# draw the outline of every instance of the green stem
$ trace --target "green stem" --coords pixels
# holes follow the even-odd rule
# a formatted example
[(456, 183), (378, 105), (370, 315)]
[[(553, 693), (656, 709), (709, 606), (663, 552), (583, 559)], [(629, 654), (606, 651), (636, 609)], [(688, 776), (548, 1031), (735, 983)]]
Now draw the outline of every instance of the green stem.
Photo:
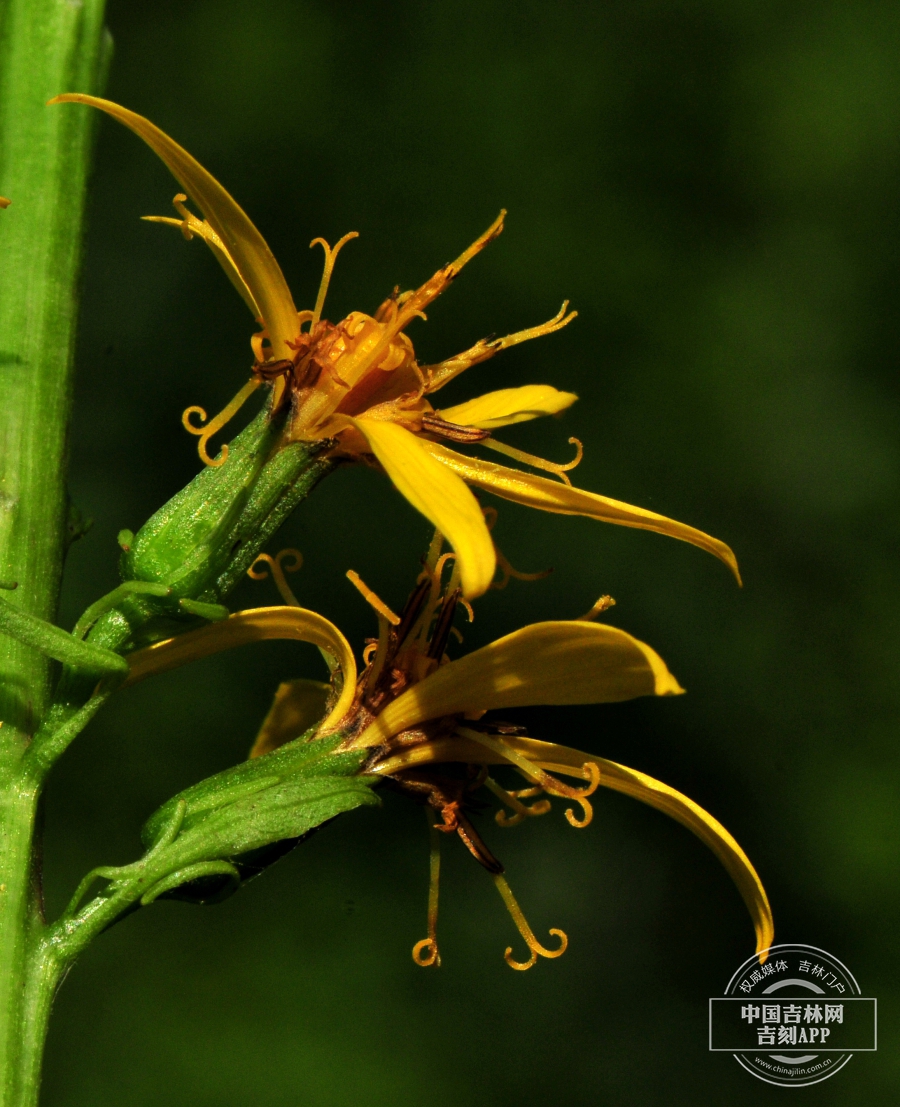
[(29, 960), (25, 970), (19, 1034), (19, 1055), (9, 1098), (17, 1107), (36, 1107), (40, 1088), (43, 1054), (49, 1018), (56, 990), (66, 970), (66, 964), (56, 957), (53, 949), (41, 932), (34, 935), (29, 947)]
[[(142, 859), (127, 866), (98, 868), (85, 877), (62, 917), (50, 926), (29, 917), (28, 897), (20, 897), (21, 925), (7, 935), (18, 944), (7, 960), (16, 962), (21, 992), (18, 1061), (8, 1102), (21, 1106), (34, 1104), (39, 1080), (40, 1058), (54, 992), (66, 970), (94, 938), (125, 915), (163, 896), (213, 903), (233, 892), (245, 880), (252, 879), (318, 826), (360, 806), (379, 802), (372, 789), (378, 783), (358, 776), (366, 752), (341, 752), (344, 733), (313, 743), (301, 739), (258, 759), (233, 767), (173, 798), (151, 817), (142, 835), (148, 848)], [(84, 907), (79, 905), (99, 877), (108, 883)], [(26, 810), (33, 811), (34, 791), (20, 800)], [(31, 836), (21, 833), (18, 849), (28, 851)]]
[[(100, 91), (110, 49), (102, 26), (103, 0), (3, 0), (0, 4), (0, 193), (13, 202), (0, 218), (0, 578), (16, 590), (3, 593), (22, 627), (34, 619), (52, 621), (56, 611), (65, 537), (65, 467), (85, 190), (91, 142), (89, 118), (44, 107), (50, 97), (68, 89)], [(34, 1020), (26, 1012), (28, 961), (42, 930), (39, 878), (34, 861), (34, 820), (38, 789), (23, 764), (23, 756), (48, 707), (52, 663), (37, 643), (0, 633), (0, 981), (0, 1107), (19, 1107), (36, 1103), (42, 1032), (29, 1040), (27, 1028)], [(48, 1005), (50, 993), (44, 989), (39, 1002)]]
[(0, 945), (0, 1046), (3, 1050), (3, 1083), (0, 1087), (0, 1103), (17, 1106), (33, 1102), (22, 1083), (23, 1026), (24, 1016), (22, 1000), (32, 941), (37, 937), (42, 925), (40, 914), (40, 895), (32, 874), (33, 837), (37, 796), (37, 788), (24, 788), (17, 774), (7, 773), (0, 794)]
[[(242, 879), (242, 871), (224, 857), (155, 855), (77, 916), (48, 927), (43, 918), (35, 834), (35, 811), (43, 779), (58, 757), (120, 683), (128, 667), (120, 655), (143, 643), (179, 632), (198, 620), (227, 616), (221, 603), (289, 512), (334, 465), (323, 442), (312, 446), (283, 441), (283, 418), (264, 411), (237, 437), (225, 466), (204, 471), (124, 544), (123, 586), (88, 609), (72, 637), (54, 626), (65, 541), (65, 466), (85, 186), (90, 148), (91, 113), (46, 108), (45, 101), (63, 91), (100, 92), (109, 51), (102, 27), (103, 0), (0, 0), (0, 191), (13, 205), (0, 213), (0, 533), (0, 642), (0, 1107), (32, 1107), (37, 1102), (43, 1044), (54, 991), (65, 969), (88, 941), (133, 905), (204, 881)], [(275, 842), (300, 836), (295, 822), (275, 815)], [(363, 800), (342, 784), (333, 814)], [(64, 666), (50, 702), (54, 660)]]

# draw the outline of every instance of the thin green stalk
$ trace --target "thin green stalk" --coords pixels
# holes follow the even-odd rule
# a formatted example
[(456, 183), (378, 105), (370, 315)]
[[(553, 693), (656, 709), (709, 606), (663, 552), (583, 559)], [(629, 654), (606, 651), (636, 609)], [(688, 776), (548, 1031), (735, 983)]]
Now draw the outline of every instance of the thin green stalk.
[(37, 1104), (40, 1086), (43, 1056), (49, 1018), (56, 990), (67, 968), (66, 963), (60, 960), (46, 940), (41, 929), (35, 930), (30, 943), (28, 964), (24, 975), (19, 1030), (19, 1053), (10, 1089), (8, 1102), (24, 1107)]
[[(71, 378), (86, 178), (91, 144), (90, 119), (75, 113), (64, 114), (45, 107), (46, 100), (65, 89), (101, 91), (110, 45), (103, 29), (103, 0), (6, 0), (0, 4), (0, 193), (13, 202), (0, 218), (0, 579), (16, 588), (3, 594), (21, 616), (52, 621), (56, 611), (64, 545), (66, 446), (71, 398)], [(35, 643), (0, 632), (0, 1024), (0, 1106), (13, 1107), (34, 1104), (37, 1099), (40, 1041), (25, 1042), (26, 962), (42, 926), (39, 884), (32, 870), (34, 821), (37, 789), (22, 765), (23, 754), (48, 707), (52, 662)]]
[(37, 789), (24, 787), (22, 782), (7, 775), (0, 786), (0, 905), (0, 994), (2, 1025), (3, 1081), (0, 1085), (0, 1102), (6, 1107), (15, 1107), (36, 1102), (36, 1084), (31, 1097), (21, 1083), (24, 1015), (22, 1001), (32, 944), (39, 936), (42, 926), (40, 896), (31, 870)]

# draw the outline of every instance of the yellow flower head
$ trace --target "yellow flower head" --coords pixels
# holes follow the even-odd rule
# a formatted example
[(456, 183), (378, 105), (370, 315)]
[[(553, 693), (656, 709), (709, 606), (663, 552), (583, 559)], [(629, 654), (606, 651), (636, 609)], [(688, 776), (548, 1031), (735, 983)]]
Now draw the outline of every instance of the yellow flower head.
[[(263, 329), (250, 339), (255, 359), (248, 381), (221, 413), (209, 421), (202, 407), (190, 407), (184, 414), (184, 426), (199, 437), (199, 455), (210, 466), (224, 463), (227, 446), (213, 459), (206, 445), (262, 383), (270, 385), (272, 412), (290, 405), (287, 435), (293, 440), (331, 442), (332, 456), (377, 463), (411, 504), (436, 525), (456, 551), (463, 595), (471, 599), (488, 589), (496, 569), (495, 551), (471, 485), (514, 502), (558, 514), (582, 515), (621, 525), (655, 531), (692, 543), (722, 559), (740, 580), (734, 555), (726, 544), (696, 529), (650, 511), (572, 487), (567, 473), (581, 458), (580, 442), (574, 463), (556, 465), (493, 439), (494, 429), (563, 411), (578, 397), (545, 384), (498, 390), (449, 408), (436, 408), (430, 398), (460, 373), (511, 346), (562, 328), (575, 317), (566, 303), (549, 322), (502, 338), (483, 339), (462, 353), (434, 365), (419, 366), (406, 329), (448, 286), (466, 264), (503, 230), (504, 211), (467, 250), (414, 291), (394, 291), (372, 316), (356, 311), (336, 325), (323, 318), (324, 301), (338, 251), (356, 232), (346, 235), (332, 248), (321, 238), (312, 242), (325, 250), (325, 270), (313, 310), (297, 311), (280, 267), (259, 231), (229, 193), (186, 151), (146, 119), (111, 102), (82, 94), (65, 94), (50, 102), (80, 102), (103, 110), (133, 130), (157, 153), (186, 191), (174, 198), (178, 218), (149, 217), (179, 227), (186, 238), (202, 237)], [(446, 444), (476, 443), (554, 475), (552, 479), (466, 455)], [(203, 214), (203, 220), (184, 207), (188, 195)]]
[[(591, 796), (600, 785), (626, 793), (659, 809), (689, 828), (715, 852), (737, 885), (753, 919), (761, 962), (774, 936), (771, 911), (761, 881), (739, 844), (715, 818), (681, 793), (643, 773), (563, 745), (530, 739), (519, 727), (484, 718), (487, 711), (523, 706), (617, 702), (645, 695), (676, 695), (683, 691), (655, 650), (621, 630), (590, 620), (612, 603), (606, 596), (582, 619), (531, 624), (453, 661), (446, 654), (459, 608), (471, 610), (462, 597), (459, 560), (454, 553), (442, 553), (443, 538), (436, 534), (418, 582), (401, 612), (397, 615), (353, 573), (347, 574), (377, 612), (380, 636), (367, 645), (361, 674), (345, 636), (325, 618), (300, 607), (285, 581), (282, 559), (264, 556), (287, 603), (282, 607), (253, 609), (130, 655), (131, 681), (240, 644), (270, 637), (294, 638), (318, 644), (333, 674), (330, 683), (296, 679), (282, 684), (250, 755), (261, 757), (291, 741), (343, 734), (342, 750), (371, 751), (361, 770), (424, 804), (431, 826), (432, 852), (427, 937), (415, 945), (412, 955), (421, 966), (438, 964), (437, 924), (439, 844), (442, 835), (455, 834), (491, 875), (530, 953), (526, 961), (515, 960), (511, 946), (505, 958), (513, 969), (532, 968), (539, 956), (558, 957), (568, 944), (563, 930), (550, 930), (558, 945), (551, 949), (537, 941), (507, 883), (503, 867), (474, 824), (472, 816), (482, 805), (475, 796), (485, 788), (503, 804), (494, 819), (503, 828), (549, 812), (552, 796), (569, 800), (565, 815), (572, 827), (585, 828), (592, 820)], [(490, 774), (496, 766), (520, 775), (525, 787), (510, 789)], [(559, 777), (575, 778), (582, 786), (571, 785)]]

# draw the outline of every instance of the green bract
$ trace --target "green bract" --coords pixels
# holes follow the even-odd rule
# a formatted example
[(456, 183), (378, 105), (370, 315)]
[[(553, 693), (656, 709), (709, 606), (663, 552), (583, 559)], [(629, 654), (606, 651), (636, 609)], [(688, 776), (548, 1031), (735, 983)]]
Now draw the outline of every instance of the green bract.
[[(87, 704), (99, 700), (96, 676), (98, 650), (124, 654), (138, 647), (197, 626), (200, 620), (224, 619), (229, 614), (222, 602), (290, 512), (336, 464), (321, 457), (326, 444), (286, 443), (283, 434), (283, 420), (264, 408), (234, 441), (223, 464), (205, 468), (135, 534), (120, 532), (122, 585), (92, 605), (77, 622), (66, 657), (44, 647), (46, 653), (66, 663), (50, 709), (39, 732), (37, 747), (48, 749), (47, 754), (35, 752), (43, 772), (92, 716)], [(69, 637), (48, 625), (44, 634)], [(74, 714), (86, 711), (82, 720)]]
[[(141, 834), (147, 851), (142, 859), (128, 866), (97, 868), (85, 878), (60, 922), (60, 939), (80, 949), (96, 931), (100, 920), (104, 928), (138, 905), (146, 905), (163, 896), (203, 903), (218, 902), (272, 863), (310, 832), (341, 813), (380, 802), (372, 789), (379, 781), (357, 775), (367, 754), (363, 752), (335, 752), (345, 736), (339, 733), (326, 740), (306, 741), (307, 736), (273, 753), (217, 774), (167, 801), (146, 823)], [(80, 911), (80, 901), (97, 878), (109, 880), (108, 887)]]
[(369, 751), (336, 752), (346, 736), (343, 732), (311, 742), (316, 727), (307, 734), (269, 754), (239, 764), (205, 780), (170, 799), (149, 818), (142, 830), (142, 841), (149, 850), (158, 844), (182, 807), (177, 842), (205, 844), (191, 847), (215, 850), (215, 856), (234, 856), (242, 851), (262, 847), (284, 838), (297, 837), (339, 811), (314, 816), (312, 797), (321, 787), (323, 797), (338, 784), (338, 790), (365, 797), (340, 809), (346, 811), (362, 802), (377, 802), (371, 790), (373, 782), (357, 776)]

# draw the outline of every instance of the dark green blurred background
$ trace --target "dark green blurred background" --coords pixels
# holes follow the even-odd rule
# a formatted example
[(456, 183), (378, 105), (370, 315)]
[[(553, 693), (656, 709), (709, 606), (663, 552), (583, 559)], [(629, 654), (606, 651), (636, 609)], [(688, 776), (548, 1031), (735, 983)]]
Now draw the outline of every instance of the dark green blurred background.
[[(707, 807), (737, 836), (764, 877), (776, 916), (776, 938), (822, 946), (844, 961), (881, 1005), (881, 1050), (800, 1095), (813, 1104), (893, 1103), (896, 1093), (898, 608), (898, 316), (900, 148), (900, 14), (893, 3), (718, 0), (612, 3), (381, 3), (280, 0), (111, 0), (108, 19), (117, 46), (108, 94), (169, 130), (228, 186), (266, 234), (302, 307), (312, 306), (322, 258), (307, 242), (359, 230), (337, 265), (327, 315), (373, 309), (395, 283), (413, 287), (460, 250), (506, 206), (508, 229), (412, 331), (420, 358), (436, 361), (490, 332), (505, 333), (549, 318), (565, 296), (581, 314), (565, 332), (510, 352), (456, 383), (448, 400), (525, 382), (547, 382), (582, 396), (570, 414), (506, 433), (518, 446), (564, 460), (573, 434), (587, 445), (578, 484), (694, 523), (731, 543), (742, 562), (744, 591), (712, 557), (659, 536), (505, 508), (498, 540), (520, 569), (556, 568), (550, 579), (486, 596), (466, 644), (479, 644), (531, 620), (579, 615), (605, 590), (619, 600), (609, 619), (656, 646), (690, 694), (677, 700), (519, 713), (535, 736), (577, 744), (660, 777)], [(50, 1035), (45, 1102), (55, 1106), (431, 1105), (764, 1104), (785, 1096), (706, 1048), (707, 1003), (752, 950), (752, 929), (736, 892), (714, 858), (685, 830), (627, 798), (604, 792), (589, 830), (570, 830), (559, 810), (516, 831), (485, 828), (536, 931), (564, 927), (570, 952), (520, 975), (501, 958), (514, 933), (488, 878), (459, 847), (445, 851), (440, 971), (415, 968), (409, 949), (424, 933), (428, 848), (421, 812), (397, 799), (343, 818), (223, 906), (206, 910), (167, 902), (127, 920), (96, 943), (63, 986)], [(135, 528), (198, 470), (195, 442), (178, 425), (187, 403), (216, 410), (246, 377), (251, 319), (202, 246), (137, 218), (167, 213), (176, 185), (139, 140), (104, 118), (93, 187), (72, 458), (72, 496), (97, 525), (71, 552), (61, 612), (66, 623), (116, 581), (116, 531)], [(89, 866), (134, 859), (140, 822), (174, 791), (243, 757), (279, 680), (322, 673), (314, 650), (274, 645), (205, 662), (124, 694), (74, 746), (54, 776), (46, 807), (47, 897), (59, 909)], [(278, 544), (301, 547), (307, 564), (294, 582), (301, 600), (335, 619), (358, 644), (374, 620), (342, 574), (351, 567), (396, 606), (408, 590), (429, 528), (376, 472), (350, 468), (332, 476), (290, 522)], [(245, 583), (236, 604), (274, 603), (271, 585)]]

